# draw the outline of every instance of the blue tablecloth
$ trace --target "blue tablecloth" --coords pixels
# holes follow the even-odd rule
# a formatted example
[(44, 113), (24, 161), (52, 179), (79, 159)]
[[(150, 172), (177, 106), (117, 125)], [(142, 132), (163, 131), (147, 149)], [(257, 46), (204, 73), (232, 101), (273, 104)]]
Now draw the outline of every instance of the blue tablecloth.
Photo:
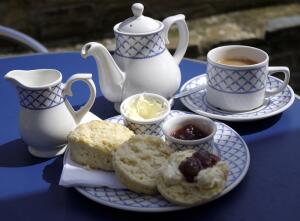
[[(18, 131), (18, 119), (19, 105), (14, 87), (1, 78), (0, 83), (0, 214), (0, 220), (113, 220), (121, 219), (128, 220), (150, 220), (171, 218), (173, 220), (252, 220), (300, 220), (300, 103), (297, 99), (292, 106), (282, 114), (263, 120), (244, 123), (227, 123), (241, 134), (249, 147), (251, 158), (250, 168), (244, 180), (232, 191), (219, 199), (205, 205), (194, 208), (176, 212), (153, 214), (146, 214), (123, 211), (107, 207), (96, 203), (86, 198), (72, 188), (65, 188), (58, 186), (62, 165), (62, 157), (50, 159), (39, 159), (31, 156), (27, 151), (26, 145), (21, 141)], [(93, 73), (93, 78), (97, 87), (97, 99), (91, 111), (103, 119), (116, 115), (113, 105), (102, 97), (99, 87), (96, 66), (92, 57), (86, 60), (82, 59), (78, 53), (59, 53), (52, 54), (25, 56), (0, 59), (0, 72), (3, 77), (10, 70), (19, 69), (54, 68), (62, 71), (64, 82), (71, 75), (75, 73)], [(206, 65), (202, 63), (189, 60), (183, 60), (180, 66), (182, 71), (182, 83), (199, 74), (205, 73)], [(88, 98), (88, 89), (82, 83), (74, 83), (74, 97), (70, 98), (73, 105), (81, 105)], [(187, 110), (180, 102), (176, 101), (174, 109)]]

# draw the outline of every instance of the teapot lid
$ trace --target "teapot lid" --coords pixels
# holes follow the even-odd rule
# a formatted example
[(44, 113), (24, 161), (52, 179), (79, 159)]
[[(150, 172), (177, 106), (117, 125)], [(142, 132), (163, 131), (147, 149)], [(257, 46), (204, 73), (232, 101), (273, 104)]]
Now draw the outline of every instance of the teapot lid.
[(131, 8), (134, 16), (131, 17), (120, 23), (117, 28), (118, 31), (123, 32), (135, 34), (142, 34), (156, 31), (160, 29), (163, 26), (161, 22), (159, 21), (143, 15), (144, 6), (140, 3), (134, 3)]

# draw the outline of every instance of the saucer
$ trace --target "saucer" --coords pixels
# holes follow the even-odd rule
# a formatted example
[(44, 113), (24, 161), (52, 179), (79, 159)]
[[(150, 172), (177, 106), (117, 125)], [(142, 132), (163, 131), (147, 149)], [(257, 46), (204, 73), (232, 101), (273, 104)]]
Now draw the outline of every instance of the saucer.
[[(83, 186), (74, 188), (88, 198), (96, 202), (107, 206), (124, 210), (143, 212), (159, 212), (181, 210), (189, 207), (180, 206), (173, 204), (164, 199), (160, 194), (152, 195), (138, 194), (126, 189), (116, 189), (108, 187), (93, 187)], [(242, 181), (248, 170), (250, 162), (250, 157), (248, 148), (241, 136), (231, 128), (225, 124), (220, 122), (216, 122), (217, 127), (217, 131), (214, 137), (213, 152), (220, 156), (222, 160), (227, 161), (229, 168), (229, 173), (227, 182), (225, 188), (222, 193), (209, 201), (214, 200), (224, 195), (233, 189)], [(119, 115), (106, 120), (124, 125), (124, 118)], [(188, 114), (188, 112), (176, 111), (171, 111), (167, 118)], [(153, 135), (157, 135), (155, 131)], [(163, 139), (165, 138), (161, 135), (160, 135)]]
[[(180, 91), (189, 90), (196, 87), (203, 86), (203, 90), (200, 91), (181, 98), (180, 99), (181, 101), (187, 108), (196, 113), (204, 116), (216, 119), (228, 121), (250, 121), (262, 119), (276, 115), (284, 111), (288, 108), (293, 104), (295, 98), (294, 93), (291, 87), (287, 86), (282, 92), (269, 98), (265, 99), (263, 105), (255, 109), (250, 111), (240, 112), (235, 112), (225, 111), (214, 107), (207, 102), (206, 97), (206, 73), (193, 78), (186, 82), (182, 87)], [(269, 76), (267, 80), (267, 88), (276, 88), (283, 83), (281, 80), (273, 76)]]

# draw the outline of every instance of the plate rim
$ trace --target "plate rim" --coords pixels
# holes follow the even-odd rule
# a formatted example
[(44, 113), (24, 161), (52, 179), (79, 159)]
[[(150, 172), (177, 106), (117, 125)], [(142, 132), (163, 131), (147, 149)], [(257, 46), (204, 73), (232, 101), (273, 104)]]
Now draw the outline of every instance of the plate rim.
[[(168, 212), (181, 210), (196, 207), (212, 201), (225, 195), (238, 186), (239, 183), (243, 180), (247, 173), (249, 169), (250, 165), (250, 161), (251, 161), (249, 149), (244, 139), (232, 128), (228, 125), (222, 122), (218, 121), (216, 121), (218, 124), (222, 124), (229, 128), (235, 135), (239, 137), (242, 142), (244, 148), (246, 152), (247, 160), (244, 169), (238, 179), (233, 182), (230, 186), (230, 187), (225, 188), (222, 193), (200, 204), (192, 206), (182, 206), (178, 205), (162, 207), (162, 208), (158, 207), (158, 208), (137, 207), (133, 207), (125, 205), (115, 204), (111, 202), (102, 200), (93, 195), (88, 193), (89, 192), (84, 189), (88, 187), (80, 186), (73, 187), (77, 190), (77, 191), (86, 197), (100, 204), (114, 208), (128, 211), (139, 212), (151, 213)], [(193, 114), (193, 112), (177, 110), (171, 110), (171, 112), (179, 112), (187, 114)], [(106, 119), (104, 120), (107, 120), (118, 117), (122, 117), (121, 115), (117, 115)]]
[(100, 199), (94, 196), (95, 195), (90, 194), (81, 187), (74, 187), (76, 190), (88, 198), (94, 201), (103, 205), (118, 209), (120, 209), (126, 211), (131, 211), (136, 212), (147, 213), (147, 212), (151, 213), (168, 212), (181, 210), (191, 208), (193, 207), (178, 206), (176, 205), (172, 207), (155, 208), (139, 207), (132, 207), (124, 205), (116, 204), (106, 201), (98, 200)]
[[(277, 110), (270, 113), (258, 116), (248, 117), (239, 117), (225, 116), (217, 114), (209, 113), (202, 110), (196, 110), (191, 107), (185, 100), (185, 97), (181, 97), (180, 100), (183, 105), (191, 111), (197, 114), (211, 118), (219, 120), (222, 120), (232, 122), (243, 122), (259, 120), (274, 116), (286, 110), (293, 104), (295, 99), (295, 95), (293, 90), (290, 85), (287, 85), (287, 89), (289, 90), (291, 94), (291, 98), (287, 104)], [(181, 93), (186, 86), (186, 85), (192, 81), (200, 77), (203, 78), (207, 76), (207, 74), (203, 73), (192, 78), (183, 84), (180, 89)], [(283, 82), (283, 81), (273, 76), (269, 76), (267, 77), (272, 78), (278, 81)]]

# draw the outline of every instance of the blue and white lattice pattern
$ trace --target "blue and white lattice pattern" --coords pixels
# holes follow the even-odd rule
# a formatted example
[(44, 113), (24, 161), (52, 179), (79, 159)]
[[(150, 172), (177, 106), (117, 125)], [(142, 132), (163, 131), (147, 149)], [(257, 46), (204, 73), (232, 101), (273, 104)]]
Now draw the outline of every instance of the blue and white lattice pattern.
[(220, 91), (230, 93), (252, 93), (263, 89), (265, 84), (266, 72), (266, 67), (256, 68), (256, 69), (241, 71), (243, 70), (229, 70), (208, 64), (207, 68), (209, 73), (208, 80), (208, 85), (214, 89)]
[(206, 142), (199, 145), (194, 145), (186, 146), (188, 145), (179, 144), (167, 141), (168, 145), (173, 148), (177, 150), (194, 149), (198, 150), (199, 149), (204, 149), (212, 153), (214, 153), (213, 145), (215, 145), (211, 142)]
[(245, 166), (248, 169), (250, 158), (247, 146), (239, 135), (232, 129), (226, 125), (222, 123), (217, 123), (217, 132), (214, 138), (215, 146), (220, 155), (222, 159), (228, 162), (229, 166), (229, 174), (228, 179), (224, 192), (229, 192), (228, 188), (235, 182), (239, 182), (241, 178), (241, 174), (245, 173)]
[[(154, 212), (177, 210), (183, 209), (187, 207), (178, 206), (171, 203), (166, 200), (160, 195), (156, 195), (154, 196), (134, 193), (128, 190), (114, 189), (106, 187), (95, 188), (89, 187), (77, 187), (76, 189), (81, 193), (91, 199), (102, 204), (116, 208), (135, 211)], [(248, 169), (250, 161), (250, 155), (247, 146), (241, 137), (232, 129), (228, 126), (220, 122), (216, 122), (217, 126), (217, 131), (214, 140), (214, 148), (213, 152), (218, 154), (221, 158), (227, 162), (229, 167), (229, 174), (225, 189), (218, 197), (223, 195), (233, 189), (244, 177)], [(122, 116), (117, 116), (107, 120), (122, 124), (124, 123)], [(178, 111), (172, 111), (168, 117), (177, 117), (175, 116), (186, 114), (186, 112)]]
[[(280, 93), (269, 98), (265, 100), (262, 106), (256, 109), (250, 111), (244, 112), (231, 112), (218, 109), (214, 107), (207, 103), (206, 96), (206, 91), (205, 89), (185, 97), (181, 98), (182, 103), (188, 108), (192, 111), (204, 116), (210, 117), (216, 119), (232, 121), (245, 121), (261, 119), (272, 116), (276, 114), (280, 113), (285, 110), (293, 103), (294, 99), (294, 93), (292, 89), (288, 86)], [(192, 79), (185, 83), (181, 89), (181, 91), (188, 90), (201, 85), (205, 88), (206, 82), (206, 74), (202, 74)], [(282, 83), (282, 81), (275, 77), (269, 76), (267, 80), (266, 87), (267, 89), (274, 88), (278, 88)]]
[(114, 53), (122, 57), (130, 58), (135, 59), (141, 59), (153, 57), (158, 55), (162, 53), (165, 49), (165, 45), (162, 33), (162, 31), (156, 33), (147, 35), (128, 35), (117, 33), (115, 31), (116, 39), (116, 49)]
[(162, 136), (163, 134), (161, 127), (161, 124), (162, 122), (151, 124), (146, 124), (144, 125), (135, 123), (128, 121), (125, 120), (124, 125), (125, 125), (130, 129), (136, 134), (141, 134), (152, 135), (154, 134), (158, 136)]
[(54, 86), (55, 87), (39, 90), (30, 90), (19, 87), (17, 87), (20, 103), (22, 107), (33, 110), (38, 110), (51, 108), (60, 104), (63, 103), (65, 98), (62, 94), (63, 89), (62, 88), (62, 84), (58, 84), (60, 85)]

